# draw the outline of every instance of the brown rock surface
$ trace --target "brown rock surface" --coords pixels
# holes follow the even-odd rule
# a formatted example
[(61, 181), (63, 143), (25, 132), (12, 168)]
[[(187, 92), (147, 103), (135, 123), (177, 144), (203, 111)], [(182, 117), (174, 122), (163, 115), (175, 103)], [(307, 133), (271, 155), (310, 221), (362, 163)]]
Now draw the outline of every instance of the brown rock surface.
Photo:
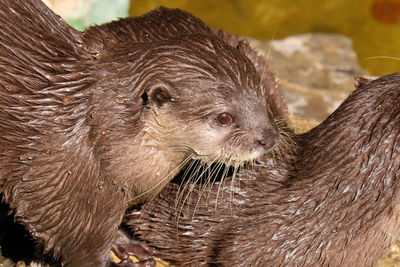
[(249, 40), (250, 44), (266, 57), (271, 68), (274, 72), (285, 94), (289, 109), (293, 114), (302, 118), (316, 122), (320, 122), (328, 116), (348, 95), (354, 88), (353, 81), (353, 77), (359, 75), (367, 74), (358, 64), (357, 56), (353, 49), (351, 40), (341, 35), (331, 34), (307, 34), (303, 35), (292, 36), (284, 39), (267, 42), (263, 42), (256, 40)]

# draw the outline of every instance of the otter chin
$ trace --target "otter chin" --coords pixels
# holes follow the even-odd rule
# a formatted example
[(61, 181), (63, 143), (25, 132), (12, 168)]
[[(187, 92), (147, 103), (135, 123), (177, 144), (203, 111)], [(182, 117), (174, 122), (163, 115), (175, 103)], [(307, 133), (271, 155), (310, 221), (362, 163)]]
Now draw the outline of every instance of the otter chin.
[[(106, 266), (109, 262), (109, 253), (116, 240), (125, 240), (118, 229), (127, 208), (153, 197), (183, 168), (195, 159), (207, 164), (216, 162), (237, 167), (277, 150), (284, 141), (281, 128), (285, 127), (286, 109), (282, 95), (265, 61), (245, 42), (222, 31), (214, 31), (198, 19), (183, 11), (161, 8), (139, 17), (129, 18), (90, 28), (84, 32), (74, 30), (38, 0), (2, 0), (0, 4), (0, 145), (0, 190), (4, 200), (14, 212), (16, 221), (24, 225), (44, 251), (52, 254), (66, 265), (79, 266)], [(149, 257), (143, 256), (140, 260), (147, 261)]]

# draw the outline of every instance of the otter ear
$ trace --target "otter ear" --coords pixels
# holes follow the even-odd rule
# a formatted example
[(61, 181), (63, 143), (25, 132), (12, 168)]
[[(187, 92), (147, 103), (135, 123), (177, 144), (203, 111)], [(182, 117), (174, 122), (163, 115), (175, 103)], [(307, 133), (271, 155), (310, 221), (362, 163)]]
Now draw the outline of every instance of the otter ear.
[(246, 50), (249, 45), (247, 41), (245, 40), (240, 40), (237, 45), (236, 48), (238, 51), (246, 55), (249, 53)]
[(358, 88), (359, 88), (367, 85), (373, 81), (379, 78), (378, 76), (362, 75), (358, 76), (355, 76), (354, 79), (354, 83), (357, 89)]
[(142, 95), (143, 103), (144, 104), (146, 105), (151, 103), (155, 103), (156, 105), (161, 106), (169, 102), (174, 102), (174, 99), (171, 94), (169, 89), (167, 87), (163, 86), (157, 86), (153, 88), (152, 88), (146, 92)]

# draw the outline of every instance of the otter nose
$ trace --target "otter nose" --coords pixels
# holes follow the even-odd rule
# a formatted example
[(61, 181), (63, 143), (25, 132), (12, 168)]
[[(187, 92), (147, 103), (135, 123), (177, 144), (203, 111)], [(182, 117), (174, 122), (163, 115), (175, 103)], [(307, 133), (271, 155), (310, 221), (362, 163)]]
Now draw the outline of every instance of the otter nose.
[(265, 150), (266, 149), (267, 150), (273, 147), (275, 144), (278, 137), (278, 135), (275, 131), (271, 130), (267, 130), (262, 134), (262, 138), (261, 138), (257, 141), (259, 145), (263, 146)]

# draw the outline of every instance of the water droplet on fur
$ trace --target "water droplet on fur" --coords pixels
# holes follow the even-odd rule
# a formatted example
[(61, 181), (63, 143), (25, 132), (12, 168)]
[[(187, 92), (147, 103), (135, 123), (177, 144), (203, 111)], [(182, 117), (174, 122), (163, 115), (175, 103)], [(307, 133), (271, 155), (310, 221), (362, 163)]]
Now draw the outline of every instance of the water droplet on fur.
[(128, 190), (128, 186), (125, 182), (123, 186), (121, 189), (122, 192), (127, 192)]
[(34, 158), (30, 155), (21, 155), (23, 156), (19, 156), (19, 160), (24, 161), (28, 160), (32, 160)]

